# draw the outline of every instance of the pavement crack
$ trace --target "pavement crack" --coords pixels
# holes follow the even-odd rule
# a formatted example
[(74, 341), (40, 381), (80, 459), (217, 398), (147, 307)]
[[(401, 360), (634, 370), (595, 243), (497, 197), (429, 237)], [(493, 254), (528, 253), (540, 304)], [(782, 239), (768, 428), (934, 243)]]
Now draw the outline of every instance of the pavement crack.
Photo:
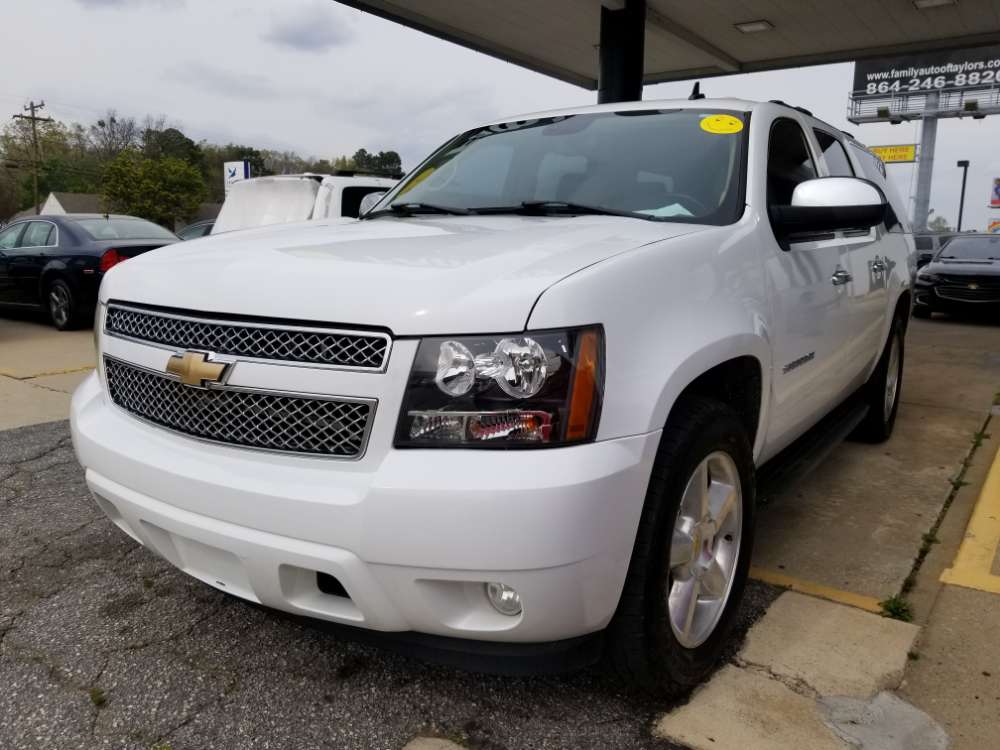
[(776, 672), (773, 668), (766, 665), (750, 662), (736, 656), (732, 661), (736, 666), (747, 671), (762, 675), (767, 678), (778, 682), (787, 687), (795, 693), (816, 700), (822, 697), (820, 693), (802, 678)]
[[(101, 679), (106, 671), (111, 659), (111, 651), (105, 654), (100, 670), (94, 678), (90, 687), (84, 689), (89, 691), (96, 688), (99, 688)], [(101, 711), (101, 706), (95, 704), (93, 707), (93, 712), (90, 730), (90, 734), (92, 738), (96, 739), (97, 735), (97, 725)]]

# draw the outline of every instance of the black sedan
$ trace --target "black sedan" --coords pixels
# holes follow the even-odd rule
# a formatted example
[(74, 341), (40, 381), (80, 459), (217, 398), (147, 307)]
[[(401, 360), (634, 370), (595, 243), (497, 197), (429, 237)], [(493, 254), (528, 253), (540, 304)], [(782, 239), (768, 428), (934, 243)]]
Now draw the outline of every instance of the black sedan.
[(144, 252), (179, 241), (174, 234), (154, 223), (130, 216), (94, 214), (40, 215), (20, 220), (0, 230), (0, 307), (34, 308), (46, 311), (55, 327), (63, 331), (86, 324), (92, 317), (101, 280), (105, 272), (118, 263)]
[(929, 318), (934, 311), (951, 312), (966, 312), (979, 311), (1000, 312), (1000, 235), (970, 234), (955, 236), (948, 241), (928, 265), (923, 266), (917, 273), (914, 288), (915, 295), (913, 313), (915, 317)]

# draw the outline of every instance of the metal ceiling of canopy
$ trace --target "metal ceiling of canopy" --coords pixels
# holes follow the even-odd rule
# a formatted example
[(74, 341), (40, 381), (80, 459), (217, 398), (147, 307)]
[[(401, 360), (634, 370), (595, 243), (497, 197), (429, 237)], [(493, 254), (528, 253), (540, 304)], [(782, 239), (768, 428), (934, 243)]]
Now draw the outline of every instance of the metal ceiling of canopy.
[[(645, 84), (929, 51), (1000, 43), (1000, 0), (645, 0), (643, 42), (632, 45), (643, 49), (642, 80)], [(588, 89), (598, 89), (601, 67), (599, 50), (603, 17), (634, 4), (633, 0), (336, 0), (341, 3)]]

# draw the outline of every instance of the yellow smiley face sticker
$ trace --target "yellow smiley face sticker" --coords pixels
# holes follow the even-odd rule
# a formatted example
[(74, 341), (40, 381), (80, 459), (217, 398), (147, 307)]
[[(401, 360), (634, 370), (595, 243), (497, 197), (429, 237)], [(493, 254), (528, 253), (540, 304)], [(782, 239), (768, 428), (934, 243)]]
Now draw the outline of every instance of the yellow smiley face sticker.
[(704, 117), (700, 122), (700, 126), (704, 131), (715, 134), (734, 134), (739, 132), (743, 129), (744, 125), (742, 121), (736, 117), (730, 115), (720, 114), (715, 114)]

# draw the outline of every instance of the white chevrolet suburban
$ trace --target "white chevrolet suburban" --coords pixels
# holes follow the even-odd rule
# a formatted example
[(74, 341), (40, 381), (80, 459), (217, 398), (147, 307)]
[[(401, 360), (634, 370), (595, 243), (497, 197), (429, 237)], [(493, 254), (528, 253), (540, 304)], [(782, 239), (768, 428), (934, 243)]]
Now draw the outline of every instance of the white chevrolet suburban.
[(845, 402), (862, 405), (855, 435), (872, 442), (887, 439), (895, 421), (910, 308), (914, 245), (880, 161), (849, 136), (789, 105), (725, 99), (618, 104), (532, 114), (474, 128), (445, 143), (356, 223), (330, 228), (316, 221), (202, 239), (143, 255), (113, 269), (103, 281), (96, 323), (100, 365), (72, 399), (74, 445), (96, 502), (123, 531), (192, 576), (230, 594), (293, 613), (385, 633), (462, 658), (531, 656), (534, 666), (577, 663), (601, 650), (626, 677), (642, 686), (682, 690), (702, 679), (718, 657), (747, 579), (754, 535), (755, 471)]

